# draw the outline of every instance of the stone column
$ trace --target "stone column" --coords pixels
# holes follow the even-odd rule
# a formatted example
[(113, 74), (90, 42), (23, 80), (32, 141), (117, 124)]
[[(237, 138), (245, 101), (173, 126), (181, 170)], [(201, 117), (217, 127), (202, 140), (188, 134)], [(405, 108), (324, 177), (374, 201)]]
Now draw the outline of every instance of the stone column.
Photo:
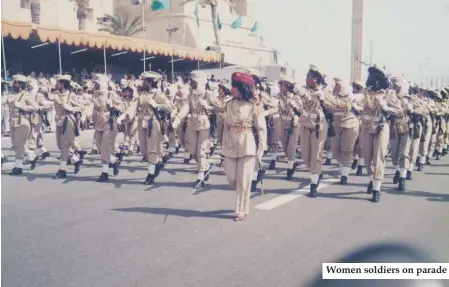
[(351, 81), (356, 80), (361, 80), (361, 65), (360, 61), (362, 61), (362, 52), (363, 30), (363, 0), (352, 0), (352, 29), (351, 52)]

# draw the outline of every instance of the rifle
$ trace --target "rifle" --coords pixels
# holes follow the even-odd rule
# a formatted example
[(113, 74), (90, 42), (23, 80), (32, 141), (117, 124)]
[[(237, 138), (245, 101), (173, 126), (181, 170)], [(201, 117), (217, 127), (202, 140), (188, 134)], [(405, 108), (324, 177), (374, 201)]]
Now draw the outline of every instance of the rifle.
[(210, 126), (210, 136), (213, 137), (215, 136), (216, 127), (217, 123), (217, 115), (216, 113), (212, 113), (212, 114), (213, 115), (209, 116)]
[[(328, 128), (327, 135), (330, 139), (331, 138), (336, 136), (335, 130), (333, 124), (333, 115), (326, 110), (325, 108), (322, 100), (320, 100), (320, 104), (324, 114), (325, 118), (328, 123)], [(318, 116), (317, 120), (318, 122), (319, 117)], [(317, 137), (318, 139), (318, 136)]]
[(51, 126), (51, 125), (48, 119), (48, 112), (46, 111), (40, 111), (39, 109), (38, 113), (40, 116), (45, 126), (47, 127)]

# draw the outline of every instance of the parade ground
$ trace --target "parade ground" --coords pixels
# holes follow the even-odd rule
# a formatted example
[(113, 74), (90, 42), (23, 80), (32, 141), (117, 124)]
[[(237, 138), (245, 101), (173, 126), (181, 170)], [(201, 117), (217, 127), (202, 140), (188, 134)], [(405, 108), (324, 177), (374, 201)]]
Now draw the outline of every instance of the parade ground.
[[(142, 155), (133, 155), (125, 158), (118, 176), (111, 176), (107, 183), (95, 182), (102, 171), (99, 156), (86, 156), (83, 167), (77, 176), (73, 176), (73, 166), (68, 166), (68, 178), (63, 180), (52, 180), (59, 165), (55, 134), (45, 134), (45, 143), (52, 156), (40, 162), (32, 172), (27, 165), (22, 176), (12, 177), (7, 174), (12, 165), (5, 164), (2, 174), (2, 273), (3, 286), (14, 287), (106, 286), (111, 287), (137, 286), (180, 287), (224, 286), (228, 287), (285, 286), (305, 286), (310, 279), (320, 273), (322, 262), (333, 262), (350, 251), (372, 244), (391, 242), (402, 244), (411, 244), (425, 250), (435, 258), (436, 262), (449, 262), (449, 155), (435, 161), (422, 172), (413, 172), (413, 181), (408, 181), (405, 192), (396, 191), (392, 181), (393, 170), (389, 161), (380, 202), (376, 204), (369, 201), (371, 196), (366, 194), (368, 177), (350, 176), (348, 186), (338, 185), (339, 175), (335, 159), (333, 166), (327, 168), (316, 199), (303, 196), (308, 192), (309, 178), (304, 167), (299, 167), (293, 181), (285, 180), (287, 162), (282, 158), (277, 171), (268, 171), (264, 181), (264, 196), (259, 191), (252, 194), (250, 214), (243, 222), (233, 222), (235, 194), (228, 185), (222, 168), (215, 168), (204, 189), (194, 195), (191, 191), (196, 177), (195, 163), (183, 165), (181, 152), (169, 161), (152, 187), (142, 185), (148, 167), (140, 162)], [(93, 131), (84, 131), (77, 140), (83, 148), (91, 148)], [(2, 138), (3, 153), (13, 162), (10, 138)]]

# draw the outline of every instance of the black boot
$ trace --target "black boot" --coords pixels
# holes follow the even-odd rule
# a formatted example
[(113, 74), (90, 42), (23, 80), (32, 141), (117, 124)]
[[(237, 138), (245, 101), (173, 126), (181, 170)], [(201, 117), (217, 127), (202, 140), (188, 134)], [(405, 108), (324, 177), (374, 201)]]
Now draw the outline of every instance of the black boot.
[(96, 149), (92, 149), (89, 153), (89, 155), (93, 155), (98, 154), (98, 151)]
[(210, 155), (212, 156), (216, 148), (215, 144), (214, 147), (213, 145), (210, 149)]
[(8, 162), (7, 158), (5, 157), (1, 157), (1, 165), (3, 165), (3, 164)]
[(417, 171), (423, 171), (423, 169), (424, 165), (420, 163), (419, 162), (417, 169)]
[(144, 182), (142, 183), (145, 185), (149, 185), (153, 184), (155, 180), (155, 176), (151, 174), (148, 174)]
[(448, 154), (448, 150), (445, 148), (443, 148), (442, 152), (442, 156), (444, 156)]
[(97, 182), (104, 182), (108, 180), (108, 173), (104, 172), (102, 172), (100, 176), (97, 180)]
[(370, 182), (367, 189), (367, 194), (372, 194), (373, 190), (373, 181), (370, 181)]
[(326, 159), (324, 165), (327, 165), (325, 166), (330, 165), (331, 165), (331, 159)]
[(168, 155), (169, 158), (172, 158), (174, 154), (173, 152), (169, 152)]
[(418, 156), (415, 163), (416, 166), (419, 166), (420, 162), (420, 157)]
[(147, 158), (145, 155), (140, 162), (143, 163), (143, 162), (147, 162)]
[(195, 189), (201, 181), (201, 183), (200, 186), (197, 188), (204, 188), (204, 181), (202, 181), (199, 179), (198, 178), (194, 184)]
[(83, 150), (80, 150), (75, 152), (77, 154), (78, 154), (80, 161), (83, 161), (84, 157), (87, 153), (87, 152)]
[(351, 164), (351, 169), (354, 170), (357, 168), (358, 164), (358, 160), (356, 159), (354, 159), (352, 165)]
[(347, 176), (341, 176), (340, 183), (340, 184), (345, 185), (347, 184), (348, 178)]
[(393, 183), (396, 184), (398, 183), (400, 175), (400, 172), (398, 171), (396, 171), (394, 176), (393, 179)]
[(189, 164), (190, 160), (191, 159), (184, 159), (183, 163), (185, 164)]
[(209, 180), (210, 174), (211, 173), (210, 170), (212, 169), (212, 165), (210, 165), (207, 171), (206, 170), (204, 174), (205, 174), (204, 182), (205, 181), (207, 182)]
[(156, 164), (154, 177), (157, 178), (160, 173), (160, 171), (166, 166), (161, 162), (160, 162)]
[(251, 192), (256, 192), (257, 190), (257, 186), (258, 182), (253, 180), (251, 184)]
[(436, 157), (438, 153), (439, 152), (435, 149), (433, 153), (432, 157)]
[(37, 162), (37, 158), (36, 156), (33, 158), (34, 159), (30, 161), (30, 166), (31, 164), (30, 169), (33, 170), (34, 170), (36, 166)]
[(428, 156), (426, 156), (426, 163), (424, 164), (429, 165), (431, 164), (430, 159), (430, 157)]
[(170, 158), (171, 157), (167, 154), (165, 154), (162, 158), (162, 163), (166, 163)]
[(287, 180), (291, 180), (293, 179), (293, 175), (295, 171), (294, 169), (287, 169), (287, 174), (286, 178)]
[(406, 176), (406, 180), (412, 180), (412, 171), (408, 170), (407, 171)]
[(313, 182), (310, 186), (310, 191), (308, 195), (311, 198), (316, 198), (317, 194), (317, 184), (313, 184)]
[(118, 160), (113, 164), (112, 169), (113, 167), (113, 172), (114, 176), (117, 176), (119, 173), (119, 168), (121, 164), (121, 161)]
[(405, 179), (403, 178), (399, 178), (399, 182), (398, 185), (397, 190), (401, 191), (405, 191)]
[(359, 165), (357, 167), (356, 176), (362, 176), (363, 174), (363, 166)]
[(16, 167), (12, 169), (12, 171), (8, 174), (12, 176), (16, 175), (20, 175), (23, 174), (23, 170), (22, 168), (18, 168)]
[(442, 159), (441, 158), (441, 154), (442, 153), (438, 152), (437, 151), (435, 159), (438, 160)]
[(82, 162), (83, 161), (79, 160), (74, 164), (74, 174), (78, 174), (79, 173)]
[(372, 197), (371, 201), (375, 203), (379, 202), (380, 200), (380, 192), (376, 190), (373, 190), (372, 193)]
[(66, 178), (67, 174), (65, 170), (58, 170), (54, 177), (52, 178), (55, 179), (61, 179)]
[(175, 154), (178, 154), (179, 152), (179, 147), (176, 147), (175, 150)]
[(320, 174), (318, 178), (317, 188), (319, 186), (320, 182), (323, 178), (323, 174)]
[(51, 155), (50, 154), (47, 150), (46, 152), (44, 152), (42, 153), (40, 159), (43, 160), (44, 160)]
[(276, 168), (276, 160), (272, 160), (271, 159), (270, 164), (268, 168), (268, 170), (275, 170)]

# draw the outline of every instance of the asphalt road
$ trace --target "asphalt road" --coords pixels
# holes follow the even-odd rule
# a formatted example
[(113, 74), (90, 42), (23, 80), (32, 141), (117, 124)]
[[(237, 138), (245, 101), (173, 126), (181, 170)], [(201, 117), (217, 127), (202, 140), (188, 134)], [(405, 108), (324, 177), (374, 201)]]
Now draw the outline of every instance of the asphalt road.
[[(308, 177), (304, 170), (296, 173), (294, 181), (285, 181), (286, 161), (280, 164), (277, 172), (269, 172), (264, 182), (265, 195), (253, 193), (250, 215), (242, 222), (232, 222), (235, 196), (228, 186), (222, 168), (215, 169), (205, 189), (196, 195), (192, 195), (192, 184), (196, 179), (195, 164), (183, 165), (181, 154), (170, 161), (152, 188), (141, 184), (146, 174), (146, 167), (140, 161), (140, 154), (126, 158), (119, 175), (111, 178), (108, 183), (96, 183), (101, 168), (98, 156), (88, 156), (79, 175), (70, 174), (66, 180), (51, 180), (58, 167), (54, 134), (47, 134), (45, 139), (52, 157), (40, 162), (34, 171), (25, 170), (25, 176), (9, 177), (5, 169), (1, 178), (2, 196), (2, 286), (15, 287), (108, 286), (164, 286), (227, 286), (249, 287), (260, 286), (305, 286), (310, 279), (321, 271), (321, 262), (331, 262), (357, 248), (376, 243), (393, 242), (412, 244), (424, 249), (438, 261), (449, 263), (449, 155), (427, 167), (424, 172), (415, 172), (413, 181), (407, 183), (407, 192), (396, 192), (392, 183), (392, 169), (390, 164), (381, 200), (378, 204), (371, 203), (365, 193), (368, 177), (350, 177), (350, 184), (344, 187), (331, 182), (338, 175), (336, 166), (326, 170), (325, 180), (319, 190), (320, 196), (314, 200), (301, 195), (306, 193)], [(91, 148), (92, 132), (84, 132), (79, 139), (82, 147)], [(2, 138), (3, 152), (12, 158), (9, 138)], [(68, 172), (73, 172), (73, 166), (69, 166)]]

